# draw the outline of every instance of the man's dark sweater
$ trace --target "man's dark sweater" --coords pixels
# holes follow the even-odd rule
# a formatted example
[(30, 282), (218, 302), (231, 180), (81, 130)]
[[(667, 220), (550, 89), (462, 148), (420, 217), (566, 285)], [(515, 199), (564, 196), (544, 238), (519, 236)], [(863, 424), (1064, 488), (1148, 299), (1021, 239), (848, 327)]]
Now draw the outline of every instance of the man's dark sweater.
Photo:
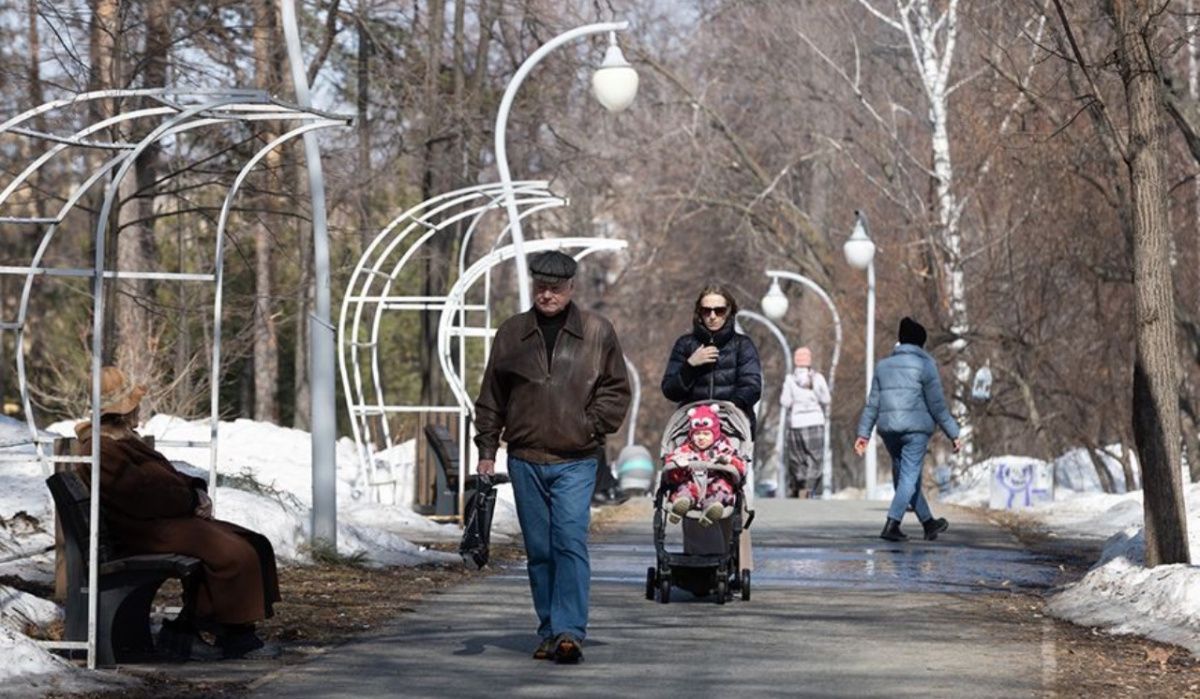
[(546, 348), (548, 371), (551, 367), (554, 346), (559, 332), (565, 326), (568, 316), (569, 305), (554, 316), (546, 316), (534, 308), (538, 326), (542, 334)]

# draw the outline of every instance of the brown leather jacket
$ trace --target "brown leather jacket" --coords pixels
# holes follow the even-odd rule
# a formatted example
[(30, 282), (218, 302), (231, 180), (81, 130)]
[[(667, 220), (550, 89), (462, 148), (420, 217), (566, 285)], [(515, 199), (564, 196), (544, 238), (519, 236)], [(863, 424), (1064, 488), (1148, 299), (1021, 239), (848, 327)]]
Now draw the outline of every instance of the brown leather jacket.
[(548, 370), (544, 340), (532, 310), (510, 317), (498, 329), (475, 408), (476, 443), (480, 459), (494, 459), (501, 437), (507, 442), (510, 455), (536, 464), (558, 463), (594, 456), (604, 436), (620, 429), (631, 399), (623, 353), (612, 325), (604, 317), (581, 310), (573, 302), (564, 312), (569, 313), (564, 327), (558, 334), (553, 351), (553, 359)]

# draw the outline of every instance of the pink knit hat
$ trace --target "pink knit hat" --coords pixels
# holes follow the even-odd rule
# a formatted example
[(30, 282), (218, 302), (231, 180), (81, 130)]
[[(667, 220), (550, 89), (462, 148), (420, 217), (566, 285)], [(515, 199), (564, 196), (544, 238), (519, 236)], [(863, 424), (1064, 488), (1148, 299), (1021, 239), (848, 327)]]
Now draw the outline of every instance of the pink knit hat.
[(811, 367), (812, 363), (812, 351), (807, 347), (801, 347), (796, 349), (794, 355), (794, 365), (797, 367)]
[(708, 431), (712, 433), (714, 442), (721, 439), (721, 425), (718, 405), (714, 404), (710, 406), (698, 406), (688, 411), (690, 421), (689, 438), (699, 431)]

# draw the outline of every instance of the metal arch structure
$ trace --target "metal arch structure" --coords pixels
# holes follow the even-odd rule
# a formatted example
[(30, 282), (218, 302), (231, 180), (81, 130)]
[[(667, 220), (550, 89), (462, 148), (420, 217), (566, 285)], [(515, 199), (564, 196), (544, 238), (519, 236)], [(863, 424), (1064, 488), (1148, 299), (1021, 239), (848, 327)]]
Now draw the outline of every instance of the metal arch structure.
[[(463, 421), (474, 416), (474, 405), (467, 388), (468, 366), (464, 361), (457, 370), (454, 365), (454, 340), (459, 343), (460, 357), (467, 341), (472, 338), (490, 339), (496, 332), (490, 325), (490, 315), (486, 325), (472, 327), (463, 322), (461, 309), (469, 308), (467, 300), (469, 293), (481, 278), (489, 278), (492, 269), (508, 261), (517, 259), (523, 253), (529, 254), (551, 250), (575, 250), (574, 259), (579, 260), (598, 252), (617, 252), (629, 247), (625, 240), (594, 237), (565, 237), (528, 241), (522, 246), (512, 243), (493, 250), (466, 270), (451, 288), (438, 326), (438, 352), (443, 374), (455, 395)], [(463, 500), (467, 466), (467, 448), (465, 428), (460, 434), (459, 493), (460, 512)], [(485, 364), (488, 350), (485, 346)]]
[[(735, 318), (735, 324), (743, 319), (754, 321), (766, 327), (780, 344), (784, 354), (786, 368), (785, 377), (791, 373), (793, 361), (791, 347), (786, 337), (776, 323), (765, 316), (753, 311), (740, 310)], [(774, 453), (779, 469), (777, 480), (777, 492), (783, 492), (785, 481), (784, 445), (786, 430), (786, 421), (782, 417), (782, 412), (777, 432)], [(753, 479), (748, 479), (752, 483)]]
[[(390, 485), (392, 502), (396, 497), (396, 464), (387, 454), (398, 445), (388, 420), (389, 416), (408, 413), (447, 413), (459, 416), (459, 462), (466, 462), (466, 416), (461, 401), (440, 405), (388, 401), (381, 356), (385, 349), (381, 344), (382, 322), (393, 312), (456, 313), (458, 325), (466, 326), (468, 313), (483, 313), (485, 327), (491, 327), (491, 311), (488, 303), (448, 305), (449, 292), (433, 296), (402, 289), (411, 273), (408, 264), (419, 257), (424, 245), (435, 237), (465, 226), (457, 257), (435, 261), (446, 265), (446, 280), (464, 278), (470, 242), (487, 213), (506, 209), (504, 186), (494, 183), (469, 187), (440, 194), (402, 212), (379, 231), (365, 249), (351, 275), (339, 314), (337, 338), (339, 368), (359, 465), (373, 499), (382, 501), (383, 490)], [(521, 218), (566, 204), (566, 200), (550, 192), (546, 181), (523, 181), (513, 185)], [(459, 353), (460, 366), (466, 361), (465, 347)]]
[[(784, 279), (802, 284), (817, 294), (829, 310), (834, 324), (835, 332), (835, 344), (830, 366), (829, 389), (831, 396), (834, 394), (836, 375), (843, 335), (840, 315), (828, 293), (812, 279), (798, 273), (776, 270), (767, 270), (766, 275), (773, 280)], [(831, 419), (827, 415), (824, 424), (824, 443), (822, 467), (822, 499), (829, 499), (832, 494), (832, 462)]]
[[(0, 123), (0, 136), (7, 134), (55, 144), (29, 163), (0, 193), (0, 214), (11, 198), (36, 172), (71, 147), (115, 152), (114, 156), (98, 166), (66, 197), (54, 217), (0, 216), (0, 226), (44, 226), (40, 240), (28, 266), (0, 266), (0, 275), (24, 277), (15, 321), (0, 320), (0, 331), (15, 332), (15, 355), (22, 406), (37, 460), (48, 475), (52, 463), (88, 464), (91, 478), (89, 561), (97, 561), (100, 488), (98, 468), (101, 349), (103, 345), (103, 284), (110, 279), (151, 279), (215, 284), (214, 313), (220, 319), (224, 225), (231, 202), (246, 175), (268, 152), (299, 134), (350, 123), (349, 119), (281, 103), (259, 90), (179, 90), (160, 88), (95, 91), (45, 103)], [(298, 127), (259, 150), (247, 163), (226, 196), (221, 225), (216, 236), (212, 273), (198, 273), (105, 269), (105, 251), (109, 219), (121, 183), (140, 153), (159, 141), (197, 128), (267, 120), (304, 122)], [(57, 277), (92, 279), (92, 455), (87, 457), (53, 456), (46, 453), (47, 440), (38, 435), (29, 389), (23, 342), (28, 325), (34, 278)], [(46, 267), (42, 262), (64, 220), (92, 188), (106, 177), (103, 205), (93, 236), (95, 255), (90, 268)], [(66, 136), (27, 129), (22, 125), (39, 116), (95, 100), (145, 97), (160, 106), (124, 111)], [(137, 143), (109, 142), (91, 136), (113, 125), (157, 117), (162, 121)], [(97, 595), (89, 595), (87, 640), (43, 643), (48, 648), (86, 651), (88, 668), (95, 668)], [(217, 454), (217, 382), (211, 382), (212, 434), (208, 443), (159, 441), (159, 445), (207, 447), (210, 451), (210, 482), (215, 483)], [(88, 565), (88, 590), (97, 590), (98, 567)], [(219, 373), (219, 334), (214, 335), (213, 373)], [(11, 456), (0, 458), (0, 462), (17, 460)]]

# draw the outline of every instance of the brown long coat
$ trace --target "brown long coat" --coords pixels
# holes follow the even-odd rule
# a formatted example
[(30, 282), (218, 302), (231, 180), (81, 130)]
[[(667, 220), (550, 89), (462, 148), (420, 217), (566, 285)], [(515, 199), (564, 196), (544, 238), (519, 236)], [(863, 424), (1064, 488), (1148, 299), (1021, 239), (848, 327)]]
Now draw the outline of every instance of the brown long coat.
[[(192, 556), (203, 561), (205, 575), (197, 593), (196, 616), (227, 624), (251, 623), (272, 616), (271, 605), (280, 599), (274, 557), (270, 545), (263, 536), (228, 522), (201, 518), (194, 515), (198, 502), (197, 489), (206, 489), (205, 481), (179, 473), (163, 455), (146, 445), (132, 430), (105, 423), (101, 429), (101, 506), (113, 543), (122, 554), (172, 553)], [(83, 455), (91, 454), (91, 422), (84, 422), (75, 427)], [(86, 468), (80, 474), (87, 483), (91, 475)]]

